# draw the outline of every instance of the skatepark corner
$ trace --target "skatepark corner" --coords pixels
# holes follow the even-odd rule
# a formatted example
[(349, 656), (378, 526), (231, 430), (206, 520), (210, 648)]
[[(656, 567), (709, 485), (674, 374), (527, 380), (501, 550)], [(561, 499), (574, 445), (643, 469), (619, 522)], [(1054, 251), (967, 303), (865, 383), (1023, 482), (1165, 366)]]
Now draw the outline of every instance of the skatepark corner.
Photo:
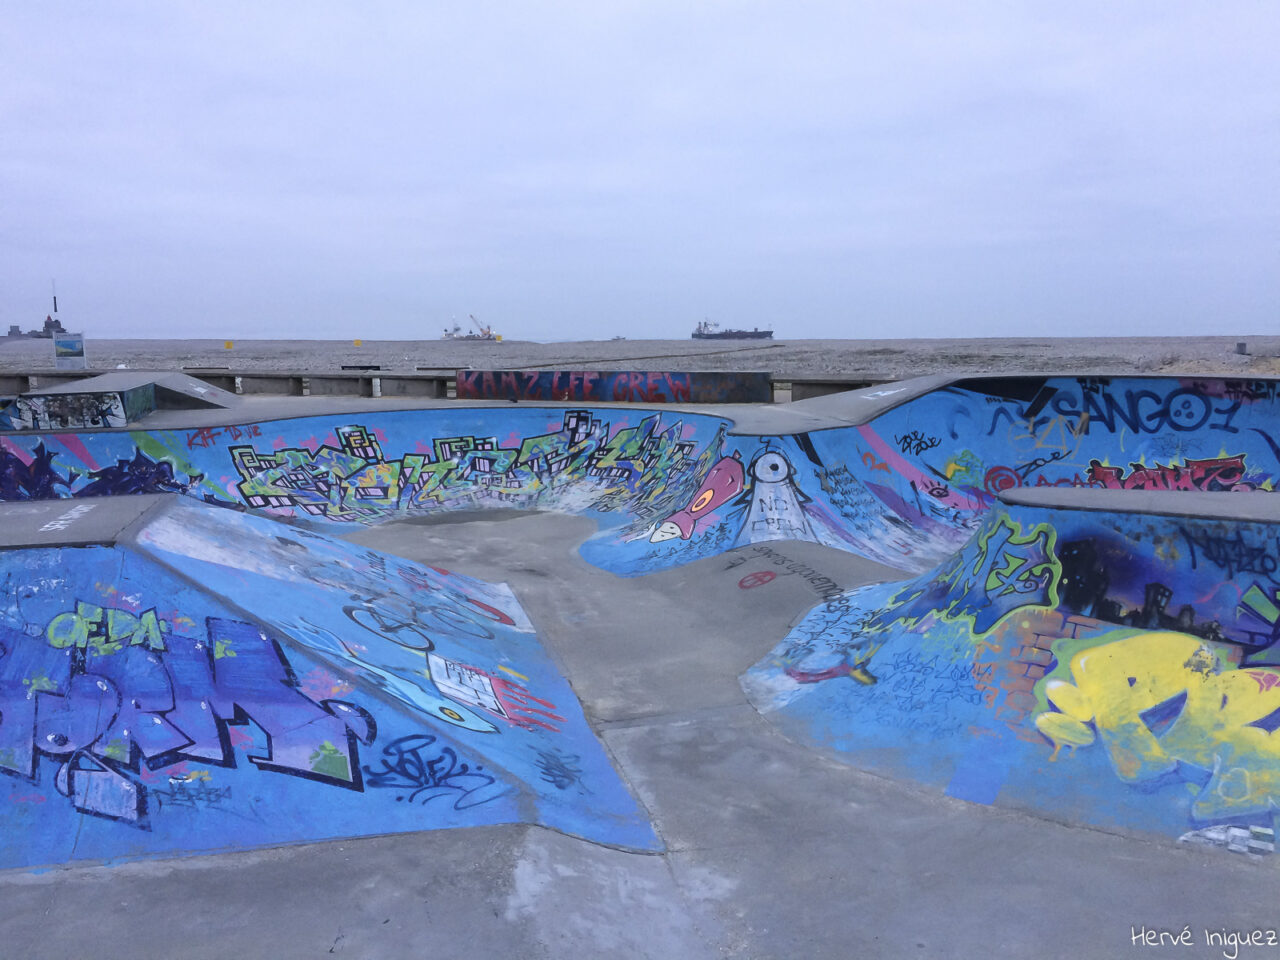
[[(23, 956), (57, 955), (122, 922), (93, 905), (42, 941), (41, 901), (118, 888), (131, 909), (246, 916), (179, 955), (220, 957), (255, 944), (282, 955), (392, 956), (426, 950), (513, 956), (1104, 956), (1131, 950), (1129, 927), (1256, 925), (1257, 891), (1280, 892), (1273, 861), (1280, 764), (1280, 504), (1280, 382), (1214, 378), (1031, 376), (918, 380), (770, 407), (730, 404), (252, 401), (221, 393), (167, 407), (155, 397), (192, 393), (171, 374), (160, 383), (103, 382), (104, 406), (51, 394), (23, 398), (0, 416), (0, 489), (5, 583), (0, 629), (0, 883), (14, 909), (0, 927)], [(132, 935), (133, 956), (164, 956), (178, 925), (151, 919)], [(304, 903), (270, 910), (289, 889)]]

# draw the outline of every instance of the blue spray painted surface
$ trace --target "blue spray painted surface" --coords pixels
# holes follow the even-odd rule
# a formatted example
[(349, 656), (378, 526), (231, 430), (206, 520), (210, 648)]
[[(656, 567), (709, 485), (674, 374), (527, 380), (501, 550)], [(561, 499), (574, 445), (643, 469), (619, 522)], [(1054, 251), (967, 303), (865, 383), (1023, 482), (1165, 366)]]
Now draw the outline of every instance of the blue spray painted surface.
[[(336, 837), (507, 822), (536, 822), (603, 842), (648, 849), (658, 846), (651, 829), (591, 733), (567, 683), (552, 668), (519, 606), (505, 588), (419, 566), (265, 520), (186, 502), (139, 532), (136, 547), (89, 547), (10, 552), (0, 644), (0, 763), (8, 798), (0, 864), (11, 866), (247, 847)], [(234, 608), (213, 598), (234, 596)]]
[(964, 544), (997, 492), (1017, 486), (1093, 486), (1138, 489), (1273, 489), (1280, 466), (1274, 382), (1164, 378), (1008, 378), (967, 381), (917, 397), (863, 425), (775, 437), (728, 437), (728, 420), (704, 415), (617, 409), (439, 409), (306, 418), (180, 431), (11, 435), (0, 439), (0, 500), (168, 491), (329, 524), (374, 523), (443, 510), (526, 507), (592, 516), (606, 529), (582, 551), (591, 562), (626, 576), (697, 560), (737, 544), (793, 538), (819, 542), (911, 570), (927, 570)]
[[(732, 547), (789, 538), (818, 542), (925, 575), (911, 585), (869, 588), (823, 604), (747, 680), (755, 698), (791, 730), (870, 764), (923, 780), (967, 799), (1049, 805), (1072, 818), (1168, 830), (1239, 823), (1260, 815), (1251, 803), (1270, 787), (1265, 769), (1254, 759), (1206, 776), (1213, 763), (1178, 739), (1207, 723), (1203, 697), (1170, 695), (1135, 712), (1157, 741), (1179, 741), (1173, 760), (1124, 738), (1112, 718), (1177, 684), (1181, 662), (1206, 665), (1213, 684), (1250, 684), (1271, 697), (1269, 651), (1280, 609), (1270, 581), (1241, 579), (1278, 561), (1251, 559), (1258, 545), (1193, 531), (1185, 538), (1164, 521), (1161, 553), (1151, 553), (1118, 518), (1115, 530), (1089, 533), (1072, 517), (1033, 521), (990, 513), (996, 493), (1021, 485), (1218, 491), (1273, 490), (1280, 470), (1276, 383), (1213, 379), (1060, 377), (967, 380), (910, 400), (865, 424), (772, 438), (729, 436), (727, 420), (697, 414), (610, 409), (456, 409), (319, 417), (184, 431), (36, 434), (0, 438), (0, 499), (163, 491), (295, 517), (316, 526), (378, 523), (441, 510), (531, 507), (592, 516), (602, 527), (582, 548), (584, 558), (619, 575), (634, 576), (700, 559)], [(271, 608), (269, 588), (158, 542), (147, 549), (195, 577), (220, 578), (238, 605), (245, 597), (275, 629), (295, 631), (306, 655), (329, 670), (339, 661), (331, 624), (302, 624), (302, 614)], [(392, 638), (360, 666), (361, 679), (406, 708), (432, 709), (431, 687), (409, 680)], [(1178, 663), (1160, 663), (1117, 694), (1098, 664), (1127, 664), (1155, 633), (1195, 644)], [(1230, 756), (1250, 757), (1272, 722), (1262, 715), (1231, 724)], [(1194, 585), (1168, 565), (1195, 555)], [(1081, 600), (1100, 569), (1107, 584), (1100, 598)], [(1082, 644), (1108, 648), (1075, 663)], [(1233, 687), (1231, 703), (1251, 702)], [(1223, 636), (1205, 632), (1216, 617)]]
[(1020, 507), (994, 509), (966, 547), (938, 569), (908, 582), (854, 590), (817, 608), (742, 679), (751, 701), (795, 736), (840, 752), (860, 764), (929, 783), (965, 800), (1037, 808), (1085, 822), (1202, 837), (1217, 826), (1238, 825), (1273, 830), (1272, 810), (1280, 793), (1280, 748), (1270, 734), (1280, 723), (1280, 596), (1280, 525)]

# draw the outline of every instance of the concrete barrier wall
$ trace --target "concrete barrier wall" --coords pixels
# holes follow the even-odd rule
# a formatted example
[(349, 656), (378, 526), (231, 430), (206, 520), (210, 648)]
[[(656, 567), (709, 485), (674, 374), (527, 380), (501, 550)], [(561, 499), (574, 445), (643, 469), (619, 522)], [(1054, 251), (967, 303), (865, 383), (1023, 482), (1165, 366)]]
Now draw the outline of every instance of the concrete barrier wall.
[(771, 378), (769, 373), (592, 371), (569, 370), (549, 371), (491, 371), (457, 370), (456, 375), (456, 395), (458, 399), (501, 399), (523, 401), (674, 403), (770, 403), (774, 399)]
[[(313, 377), (324, 380), (328, 394), (371, 397), (409, 396), (439, 398), (455, 396), (456, 372), (427, 368), (418, 369), (433, 371), (411, 373), (379, 370), (376, 366), (343, 366), (339, 373), (291, 372), (276, 375), (265, 371), (225, 368), (185, 368), (185, 374), (233, 393), (290, 396), (312, 395), (308, 382)], [(887, 382), (886, 378), (827, 379), (799, 379), (775, 378), (772, 374), (723, 372), (716, 374), (732, 382), (736, 377), (749, 385), (749, 393), (738, 393), (740, 400), (724, 399), (732, 394), (709, 390), (693, 402), (771, 402), (778, 397), (789, 401), (853, 390)], [(0, 396), (21, 394), (33, 389), (67, 383), (112, 371), (40, 371), (0, 373)], [(770, 383), (767, 395), (754, 384), (758, 377)], [(629, 400), (643, 402), (638, 390), (628, 388)], [(613, 400), (608, 395), (585, 400)], [(616, 372), (602, 372), (602, 376), (614, 376)]]

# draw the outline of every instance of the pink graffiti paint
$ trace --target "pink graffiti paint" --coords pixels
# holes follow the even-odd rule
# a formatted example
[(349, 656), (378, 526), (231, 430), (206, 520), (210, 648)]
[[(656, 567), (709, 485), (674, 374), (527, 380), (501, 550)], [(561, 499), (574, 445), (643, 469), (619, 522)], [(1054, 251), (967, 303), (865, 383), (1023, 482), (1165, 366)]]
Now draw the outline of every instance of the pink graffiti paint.
[[(937, 480), (928, 476), (907, 461), (896, 451), (891, 448), (870, 426), (863, 425), (856, 428), (863, 438), (871, 447), (878, 457), (904, 478), (915, 483), (918, 490), (939, 502), (960, 509), (974, 509), (969, 499), (948, 487), (941, 488)], [(945, 493), (940, 493), (941, 489), (945, 489)]]
[(62, 444), (64, 448), (92, 470), (101, 469), (95, 459), (89, 452), (79, 437), (73, 434), (62, 434), (53, 437)]
[(688, 539), (692, 536), (698, 521), (735, 496), (743, 490), (745, 473), (743, 466), (735, 452), (735, 456), (723, 457), (714, 464), (690, 501), (689, 505), (665, 518), (650, 537), (651, 542), (660, 542), (678, 537)]
[(564, 723), (565, 718), (554, 713), (555, 705), (547, 700), (534, 696), (524, 686), (505, 678), (489, 674), (496, 697), (506, 711), (509, 720), (519, 726), (530, 727), (536, 726), (557, 733), (559, 728), (548, 722), (552, 720)]
[(0, 439), (0, 446), (23, 463), (25, 465), (30, 465), (33, 457), (7, 437), (4, 437)]
[(1254, 670), (1251, 670), (1246, 673), (1259, 684), (1260, 692), (1264, 692), (1271, 689), (1280, 683), (1280, 674), (1266, 672)]

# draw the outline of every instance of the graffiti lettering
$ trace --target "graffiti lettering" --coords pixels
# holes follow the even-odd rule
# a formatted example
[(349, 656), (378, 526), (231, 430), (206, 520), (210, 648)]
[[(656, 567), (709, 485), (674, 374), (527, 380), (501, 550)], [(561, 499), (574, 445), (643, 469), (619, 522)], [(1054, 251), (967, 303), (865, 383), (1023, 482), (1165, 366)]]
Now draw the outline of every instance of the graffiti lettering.
[(220, 807), (223, 801), (232, 799), (232, 790), (231, 786), (221, 787), (212, 787), (206, 779), (170, 778), (170, 786), (166, 788), (151, 788), (151, 795), (157, 802), (157, 808), (162, 809), (166, 806), (193, 810)]
[(56, 430), (82, 428), (120, 428), (127, 425), (124, 399), (118, 391), (113, 393), (57, 394), (17, 397), (0, 414), (0, 428), (11, 430)]
[(336, 428), (337, 446), (282, 448), (267, 453), (246, 445), (229, 447), (233, 464), (243, 480), (236, 486), (248, 507), (287, 508), (337, 521), (369, 523), (394, 511), (449, 507), (471, 507), (491, 500), (514, 506), (535, 506), (565, 474), (599, 490), (593, 508), (656, 513), (688, 491), (691, 476), (708, 468), (708, 461), (693, 458), (695, 444), (683, 439), (683, 427), (679, 420), (662, 429), (657, 415), (644, 418), (639, 425), (612, 431), (584, 410), (566, 411), (561, 431), (526, 438), (516, 446), (501, 446), (496, 439), (471, 436), (435, 438), (431, 453), (407, 453), (393, 461), (385, 458), (379, 441), (363, 426), (351, 425)]
[(914, 431), (894, 438), (901, 452), (916, 455), (940, 445), (942, 440), (937, 437), (926, 436), (918, 431)]
[(535, 751), (538, 757), (537, 764), (541, 779), (559, 790), (564, 791), (576, 785), (580, 786), (582, 772), (579, 755), (567, 755), (555, 750), (539, 750)]
[(44, 524), (39, 528), (39, 532), (50, 532), (67, 528), (73, 524), (75, 520), (94, 509), (95, 504), (79, 504), (66, 511), (53, 520)]
[(1063, 747), (1084, 748), (1101, 738), (1115, 773), (1123, 782), (1139, 784), (1174, 776), (1200, 787), (1191, 809), (1198, 821), (1269, 813), (1280, 800), (1280, 745), (1271, 734), (1280, 726), (1280, 683), (1273, 669), (1235, 670), (1219, 646), (1177, 633), (1142, 633), (1108, 643), (1083, 646), (1058, 640), (1059, 660), (1069, 660), (1070, 683), (1061, 667), (1041, 683), (1044, 694), (1052, 709), (1036, 716), (1036, 726), (1054, 745), (1054, 757)]
[(57, 615), (45, 630), (47, 645), (0, 626), (0, 771), (35, 783), (40, 756), (59, 764), (56, 783), (79, 811), (147, 828), (148, 788), (138, 774), (142, 764), (154, 771), (184, 760), (226, 767), (237, 765), (229, 729), (252, 722), (266, 737), (265, 743), (250, 750), (246, 758), (260, 769), (360, 790), (356, 742), (371, 743), (377, 731), (373, 718), (356, 706), (339, 700), (313, 701), (303, 693), (278, 642), (251, 624), (209, 617), (204, 639), (191, 639), (166, 632), (152, 610), (140, 615), (80, 602), (75, 611)]
[(1038, 458), (1026, 464), (1023, 464), (1016, 468), (1016, 472), (1024, 483), (1028, 477), (1032, 472), (1059, 460), (1064, 459), (1067, 455), (1065, 451), (1057, 450), (1044, 457)]
[(994, 411), (987, 434), (993, 435), (1000, 420), (1026, 423), (1029, 436), (1036, 436), (1056, 415), (1065, 419), (1072, 433), (1078, 436), (1095, 426), (1113, 434), (1122, 428), (1134, 434), (1152, 434), (1167, 430), (1184, 433), (1205, 429), (1238, 432), (1231, 424), (1241, 405), (1240, 399), (1228, 399), (1220, 404), (1197, 387), (1181, 386), (1162, 394), (1156, 390), (1147, 388), (1112, 389), (1108, 383), (1078, 379), (1076, 389), (1055, 388), (1045, 404), (1043, 397), (1037, 409), (1047, 410), (1044, 416), (1032, 414), (1030, 401), (1012, 411), (1002, 404)]
[(451, 799), (453, 808), (460, 810), (487, 803), (509, 792), (509, 788), (484, 771), (482, 766), (461, 762), (453, 748), (447, 746), (435, 747), (436, 737), (427, 733), (400, 737), (383, 747), (378, 769), (363, 767), (367, 787), (406, 791), (395, 799), (425, 804), (442, 797)]
[(220, 439), (226, 442), (238, 442), (243, 439), (248, 439), (261, 436), (260, 425), (256, 424), (240, 426), (207, 427), (188, 432), (186, 436), (186, 446), (189, 450), (197, 447), (204, 448), (214, 446), (216, 441)]
[(991, 522), (928, 583), (908, 588), (896, 597), (890, 620), (915, 621), (934, 612), (946, 620), (971, 619), (975, 635), (985, 634), (1010, 611), (1027, 606), (1056, 606), (1061, 566), (1054, 552), (1056, 533), (1049, 524), (1037, 524), (1025, 531), (1006, 515)]
[(1103, 465), (1096, 459), (1090, 461), (1088, 476), (1090, 483), (1113, 489), (1193, 490), (1204, 491), (1244, 491), (1256, 489), (1254, 484), (1245, 482), (1245, 455), (1210, 459), (1188, 459), (1183, 466), (1154, 464), (1151, 468), (1138, 463), (1130, 463), (1130, 473), (1126, 476), (1122, 468)]
[(1233, 535), (1215, 534), (1207, 530), (1193, 531), (1180, 526), (1179, 531), (1190, 551), (1191, 567), (1196, 567), (1200, 558), (1222, 569), (1229, 579), (1239, 573), (1252, 573), (1276, 581), (1275, 573), (1280, 564), (1277, 556), (1280, 552), (1280, 541), (1276, 545), (1276, 551), (1272, 552), (1267, 544), (1252, 544), (1245, 541), (1243, 533), (1238, 530)]
[(775, 565), (786, 570), (788, 574), (798, 575), (807, 582), (812, 589), (826, 600), (831, 600), (841, 595), (845, 591), (834, 580), (820, 574), (811, 567), (788, 557), (769, 547), (755, 544), (752, 549), (758, 557), (771, 560)]
[(890, 467), (885, 463), (877, 459), (874, 454), (868, 451), (862, 455), (862, 462), (873, 471), (881, 471), (887, 473), (892, 473)]

